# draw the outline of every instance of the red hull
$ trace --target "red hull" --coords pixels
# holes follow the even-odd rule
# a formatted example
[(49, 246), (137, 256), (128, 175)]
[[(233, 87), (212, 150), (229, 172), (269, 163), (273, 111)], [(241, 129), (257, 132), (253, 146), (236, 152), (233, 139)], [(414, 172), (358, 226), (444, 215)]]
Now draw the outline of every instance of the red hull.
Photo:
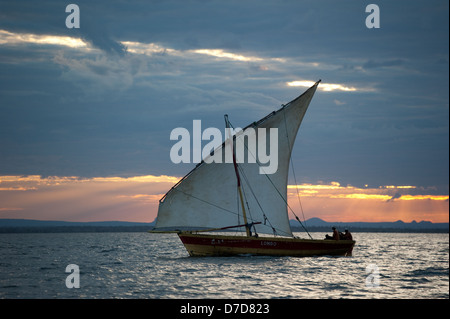
[(306, 256), (335, 255), (347, 256), (351, 255), (355, 241), (347, 240), (336, 241), (334, 240), (315, 240), (292, 238), (251, 237), (202, 234), (180, 233), (178, 235), (191, 256), (227, 256), (247, 254), (256, 255), (281, 256), (297, 256), (301, 257)]

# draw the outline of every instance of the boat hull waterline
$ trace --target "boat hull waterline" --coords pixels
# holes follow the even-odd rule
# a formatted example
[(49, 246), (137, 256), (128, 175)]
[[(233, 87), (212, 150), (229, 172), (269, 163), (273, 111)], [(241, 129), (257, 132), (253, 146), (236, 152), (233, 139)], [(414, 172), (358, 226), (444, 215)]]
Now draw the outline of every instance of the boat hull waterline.
[(188, 232), (180, 232), (178, 235), (188, 252), (190, 256), (222, 256), (247, 255), (278, 256), (307, 257), (310, 256), (351, 256), (355, 241), (351, 240), (326, 240), (291, 238), (269, 237), (255, 237), (233, 236), (210, 234), (196, 234)]

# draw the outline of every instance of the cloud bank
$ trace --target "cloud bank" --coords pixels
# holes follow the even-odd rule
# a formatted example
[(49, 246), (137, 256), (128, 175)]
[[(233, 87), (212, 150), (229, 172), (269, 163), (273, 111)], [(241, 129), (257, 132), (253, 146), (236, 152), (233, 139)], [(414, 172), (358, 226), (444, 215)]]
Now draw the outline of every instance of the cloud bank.
[[(148, 176), (82, 178), (78, 177), (6, 176), (0, 176), (0, 218), (14, 218), (77, 221), (99, 221), (106, 220), (139, 221), (151, 222), (156, 218), (159, 199), (174, 185), (178, 182), (179, 177), (146, 175)], [(403, 220), (407, 222), (424, 219), (435, 222), (448, 222), (449, 196), (440, 194), (434, 189), (411, 186), (386, 186), (358, 188), (350, 185), (342, 186), (337, 182), (326, 184), (304, 184), (288, 186), (288, 203), (297, 215), (301, 215), (301, 210), (297, 195), (297, 187), (306, 219), (316, 217), (331, 221), (365, 221), (374, 222)]]
[[(365, 5), (352, 1), (304, 1), (300, 2), (258, 1), (210, 1), (206, 3), (191, 1), (78, 1), (81, 13), (81, 29), (66, 29), (65, 4), (55, 0), (41, 2), (26, 0), (0, 2), (0, 176), (76, 176), (81, 179), (115, 176), (182, 176), (193, 167), (170, 162), (170, 131), (177, 127), (190, 128), (194, 119), (201, 119), (205, 127), (223, 128), (223, 114), (228, 114), (234, 126), (243, 127), (264, 116), (301, 94), (312, 82), (323, 79), (300, 129), (293, 152), (293, 161), (299, 181), (316, 185), (336, 181), (363, 189), (363, 185), (415, 185), (416, 189), (439, 189), (439, 196), (448, 194), (449, 159), (448, 92), (448, 2), (409, 1), (407, 5), (390, 1), (378, 1), (382, 18), (380, 29), (367, 29), (365, 25)], [(408, 203), (408, 195), (399, 193), (373, 194), (371, 199), (393, 206)], [(12, 204), (2, 208), (3, 213), (9, 208), (18, 213), (26, 210)], [(350, 198), (329, 198), (335, 202)], [(156, 194), (141, 192), (131, 196)], [(430, 198), (424, 201), (441, 203)]]

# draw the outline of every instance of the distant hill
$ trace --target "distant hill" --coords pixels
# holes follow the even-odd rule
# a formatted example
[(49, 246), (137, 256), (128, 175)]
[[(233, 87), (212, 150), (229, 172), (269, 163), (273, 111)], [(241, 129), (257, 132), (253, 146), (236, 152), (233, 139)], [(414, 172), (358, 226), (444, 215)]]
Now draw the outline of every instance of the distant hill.
[(89, 222), (77, 222), (55, 221), (29, 220), (27, 219), (0, 219), (0, 233), (27, 232), (118, 232), (122, 231), (131, 232), (147, 231), (153, 229), (155, 222), (148, 223), (113, 221)]
[[(309, 231), (331, 231), (331, 227), (335, 227), (340, 231), (347, 229), (354, 232), (360, 231), (375, 232), (449, 232), (449, 223), (434, 223), (427, 221), (422, 221), (418, 222), (414, 221), (410, 223), (406, 223), (400, 220), (393, 222), (327, 222), (319, 218), (312, 218), (302, 222)], [(290, 220), (290, 224), (294, 231), (300, 231), (304, 229), (297, 220)]]
[[(5, 233), (46, 232), (144, 232), (152, 229), (155, 225), (155, 221), (149, 223), (131, 222), (116, 221), (86, 222), (49, 221), (20, 219), (0, 219), (0, 233)], [(335, 227), (340, 231), (348, 229), (352, 232), (428, 232), (449, 233), (449, 223), (434, 223), (426, 221), (406, 223), (402, 221), (373, 223), (369, 222), (328, 222), (318, 218), (312, 218), (303, 223), (310, 232), (318, 231), (331, 232), (331, 227)], [(290, 220), (291, 227), (293, 231), (305, 231), (297, 220)]]
[(87, 222), (78, 222), (56, 221), (30, 220), (31, 219), (0, 219), (0, 227), (39, 227), (46, 226), (44, 227), (76, 226), (153, 226), (155, 222), (148, 223), (138, 222), (111, 221)]

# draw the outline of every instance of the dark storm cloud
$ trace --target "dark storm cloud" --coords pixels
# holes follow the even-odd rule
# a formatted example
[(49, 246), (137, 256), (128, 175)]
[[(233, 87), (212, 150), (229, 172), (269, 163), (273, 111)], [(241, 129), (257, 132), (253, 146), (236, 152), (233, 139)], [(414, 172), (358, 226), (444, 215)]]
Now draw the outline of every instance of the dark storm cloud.
[(123, 56), (126, 52), (126, 47), (119, 42), (111, 38), (107, 33), (107, 32), (100, 27), (94, 25), (94, 26), (83, 27), (81, 34), (82, 38), (90, 43), (95, 47), (99, 48), (107, 53), (116, 54)]
[[(59, 1), (0, 1), (0, 30), (19, 33), (63, 36), (83, 39), (90, 48), (69, 48), (62, 45), (47, 45), (32, 43), (13, 44), (0, 43), (0, 143), (1, 174), (83, 175), (88, 176), (108, 175), (157, 174), (182, 175), (192, 167), (173, 165), (169, 160), (170, 132), (175, 127), (191, 127), (193, 119), (202, 119), (204, 126), (223, 127), (223, 114), (228, 113), (235, 126), (245, 126), (302, 93), (305, 87), (288, 87), (287, 82), (306, 80), (340, 84), (356, 91), (318, 91), (301, 129), (294, 152), (294, 160), (304, 179), (359, 184), (370, 182), (381, 184), (448, 184), (448, 16), (448, 1), (413, 1), (406, 4), (389, 1), (377, 1), (381, 11), (381, 28), (377, 30), (365, 28), (365, 4), (352, 1), (289, 1), (285, 2), (273, 1), (75, 1), (81, 10), (81, 29), (66, 29), (66, 3)], [(201, 49), (219, 49), (235, 56), (220, 57), (194, 51)]]
[(404, 64), (404, 61), (400, 59), (393, 59), (395, 60), (382, 61), (378, 61), (370, 60), (363, 64), (363, 68), (368, 69), (374, 68), (391, 67), (400, 66)]

